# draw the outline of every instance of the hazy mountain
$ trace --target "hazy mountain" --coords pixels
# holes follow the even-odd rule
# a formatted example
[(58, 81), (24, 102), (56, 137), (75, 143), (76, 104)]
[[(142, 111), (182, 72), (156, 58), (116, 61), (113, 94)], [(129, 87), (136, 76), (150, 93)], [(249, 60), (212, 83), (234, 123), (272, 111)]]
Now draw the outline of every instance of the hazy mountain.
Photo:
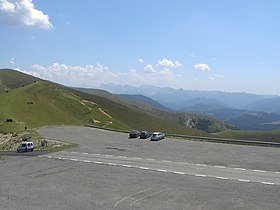
[(272, 113), (276, 113), (280, 114), (280, 98), (278, 97), (276, 98), (266, 99), (259, 101), (256, 102), (248, 105), (249, 106), (246, 106), (247, 109), (252, 110), (265, 112)]
[[(276, 98), (280, 100), (280, 96), (270, 95), (261, 95), (245, 93), (232, 93), (220, 91), (207, 91), (189, 90), (169, 88), (163, 88), (147, 85), (136, 87), (125, 85), (104, 84), (99, 87), (101, 88), (115, 94), (141, 94), (146, 96), (171, 109), (177, 110), (181, 110), (185, 107), (190, 106), (197, 104), (213, 104), (221, 106), (221, 104), (225, 107), (237, 109), (243, 109), (251, 104), (253, 104), (262, 100)], [(194, 103), (195, 99), (198, 102)]]
[(280, 129), (280, 114), (271, 113), (257, 112), (253, 112), (246, 114), (236, 118), (233, 118), (227, 121), (229, 123), (236, 126), (241, 129), (246, 130), (273, 130)]
[(153, 100), (150, 98), (143, 95), (138, 94), (136, 95), (120, 94), (114, 94), (117, 96), (126, 100), (126, 101), (135, 102), (139, 104), (137, 105), (143, 104), (143, 106), (152, 106), (154, 108), (159, 109), (165, 111), (174, 111), (170, 109)]

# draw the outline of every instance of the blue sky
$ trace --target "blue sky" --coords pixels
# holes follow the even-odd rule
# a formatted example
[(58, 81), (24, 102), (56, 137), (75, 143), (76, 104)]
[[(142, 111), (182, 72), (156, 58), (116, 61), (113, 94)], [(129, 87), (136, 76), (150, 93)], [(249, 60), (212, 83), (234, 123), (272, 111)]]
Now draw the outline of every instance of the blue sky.
[(47, 0), (0, 0), (0, 68), (13, 68), (27, 73), (70, 86), (89, 87), (97, 87), (103, 83), (127, 84), (137, 86), (147, 84), (164, 87), (204, 90), (216, 90), (234, 92), (246, 92), (264, 94), (275, 94), (280, 95), (280, 49), (280, 1), (276, 0), (127, 0)]

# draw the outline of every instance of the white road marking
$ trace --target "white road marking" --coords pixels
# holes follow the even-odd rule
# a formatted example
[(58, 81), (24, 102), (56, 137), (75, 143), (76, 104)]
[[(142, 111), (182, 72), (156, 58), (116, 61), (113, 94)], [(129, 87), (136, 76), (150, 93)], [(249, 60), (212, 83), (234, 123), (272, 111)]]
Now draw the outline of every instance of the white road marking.
[(127, 165), (122, 165), (120, 166), (131, 168), (133, 166)]
[(159, 172), (167, 172), (167, 170), (159, 169), (155, 169)]
[(97, 161), (93, 161), (93, 163), (100, 164), (104, 164), (101, 162)]
[(92, 161), (87, 160), (83, 160), (83, 162), (90, 163)]
[(52, 156), (47, 156), (47, 158), (52, 158)]
[(194, 164), (197, 166), (207, 166), (204, 164)]
[(274, 183), (268, 182), (260, 182), (263, 184), (270, 185), (274, 185)]
[(221, 166), (215, 166), (213, 167), (218, 168), (225, 169), (227, 167)]
[(174, 175), (175, 174), (185, 175), (185, 173), (181, 172), (173, 171)]
[(252, 171), (263, 173), (267, 172), (266, 171), (262, 170), (254, 170)]
[(108, 163), (108, 165), (115, 166), (118, 164), (112, 163)]
[(228, 180), (228, 178), (224, 177), (215, 177), (218, 179), (224, 180)]
[(145, 167), (139, 167), (140, 169), (149, 170), (149, 168)]
[(133, 159), (142, 160), (142, 158), (136, 157), (132, 157)]
[(77, 152), (70, 152), (74, 154), (79, 153)]
[(275, 172), (276, 174), (280, 174), (280, 172)]
[(147, 159), (145, 160), (151, 161), (155, 161), (155, 159)]
[(240, 179), (238, 179), (238, 181), (243, 182), (250, 182), (250, 180)]
[(244, 171), (247, 169), (241, 168), (234, 168), (232, 169)]
[(81, 153), (86, 155), (90, 153)]
[(206, 175), (199, 174), (195, 174), (196, 177), (206, 177)]

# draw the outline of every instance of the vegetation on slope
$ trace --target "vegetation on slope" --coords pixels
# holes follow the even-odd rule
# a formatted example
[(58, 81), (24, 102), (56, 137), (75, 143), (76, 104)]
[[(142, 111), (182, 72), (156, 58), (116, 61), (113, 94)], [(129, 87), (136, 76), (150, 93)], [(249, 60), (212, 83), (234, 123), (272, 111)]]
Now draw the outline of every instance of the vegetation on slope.
[(270, 131), (250, 131), (234, 130), (236, 131), (230, 130), (226, 130), (228, 131), (224, 131), (217, 134), (219, 137), (231, 139), (249, 140), (256, 141), (277, 142), (280, 142), (280, 130)]
[(9, 69), (0, 69), (0, 93), (3, 92), (7, 91), (10, 89), (14, 89), (16, 88), (25, 86), (37, 81), (41, 81), (41, 79), (22, 73), (21, 72)]
[[(83, 101), (77, 96), (72, 93), (53, 84), (41, 81), (39, 82), (33, 83), (27, 86), (14, 89), (4, 93), (0, 94), (0, 131), (6, 133), (10, 131), (18, 132), (26, 127), (31, 128), (49, 125), (80, 125), (91, 124), (94, 122), (101, 125), (114, 124), (124, 127), (121, 123), (105, 114), (98, 105), (87, 101)], [(10, 120), (11, 118), (12, 122), (5, 122)]]

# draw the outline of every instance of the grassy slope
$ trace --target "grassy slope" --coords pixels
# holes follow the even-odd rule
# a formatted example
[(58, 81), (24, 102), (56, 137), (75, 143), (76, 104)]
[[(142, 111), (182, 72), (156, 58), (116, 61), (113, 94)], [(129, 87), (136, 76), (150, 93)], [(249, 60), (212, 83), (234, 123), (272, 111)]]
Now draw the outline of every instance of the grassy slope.
[[(93, 119), (100, 121), (100, 125), (105, 124), (112, 120), (117, 125), (121, 123), (116, 120), (112, 119), (105, 115), (99, 110), (99, 106), (93, 103), (81, 102), (80, 98), (69, 91), (62, 89), (55, 85), (43, 81), (41, 82), (33, 83), (27, 86), (11, 90), (7, 93), (0, 94), (0, 123), (0, 130), (6, 132), (12, 128), (16, 130), (16, 131), (21, 130), (26, 126), (30, 128), (38, 127), (48, 125), (59, 125), (63, 124), (74, 125), (83, 125), (89, 123), (93, 124)], [(13, 119), (14, 123), (4, 123), (7, 118)]]
[(163, 119), (137, 109), (126, 105), (125, 103), (121, 103), (117, 100), (113, 100), (96, 95), (90, 95), (83, 92), (76, 91), (74, 90), (75, 94), (79, 95), (81, 98), (92, 101), (96, 102), (98, 104), (108, 113), (114, 118), (128, 125), (130, 129), (146, 130), (153, 131), (159, 130), (168, 133), (176, 133), (181, 134), (196, 135), (209, 136), (209, 134), (205, 132), (187, 128), (178, 124), (173, 123), (169, 121)]
[(0, 69), (0, 92), (2, 92), (6, 90), (12, 89), (24, 86), (32, 83), (35, 81), (41, 81), (41, 79), (28, 75), (25, 74), (14, 70), (8, 69)]
[(217, 134), (219, 136), (223, 138), (236, 139), (246, 140), (259, 141), (276, 142), (280, 142), (280, 130), (270, 131), (239, 131), (227, 130), (229, 131), (224, 131)]
[[(132, 129), (156, 131), (156, 130), (171, 133), (194, 135), (209, 136), (209, 134), (205, 132), (187, 128), (170, 121), (161, 118), (150, 113), (147, 113), (137, 108), (122, 102), (122, 100), (109, 94), (105, 96), (102, 91), (92, 95), (75, 91), (63, 86), (43, 81), (37, 78), (12, 70), (2, 70), (0, 72), (0, 84), (10, 89), (8, 93), (3, 92), (0, 96), (0, 122), (4, 121), (8, 118), (13, 118), (15, 125), (3, 122), (0, 126), (0, 129), (7, 131), (12, 127), (16, 130), (21, 130), (26, 126), (29, 128), (47, 125), (51, 125), (72, 124), (77, 125), (92, 124), (93, 120), (100, 121), (99, 125), (112, 128), (128, 130)], [(99, 110), (100, 107), (114, 118), (111, 119)], [(81, 98), (95, 103), (85, 102), (81, 103)], [(31, 102), (34, 104), (27, 104)], [(71, 93), (73, 91), (75, 95)], [(80, 99), (77, 95), (81, 97)]]

